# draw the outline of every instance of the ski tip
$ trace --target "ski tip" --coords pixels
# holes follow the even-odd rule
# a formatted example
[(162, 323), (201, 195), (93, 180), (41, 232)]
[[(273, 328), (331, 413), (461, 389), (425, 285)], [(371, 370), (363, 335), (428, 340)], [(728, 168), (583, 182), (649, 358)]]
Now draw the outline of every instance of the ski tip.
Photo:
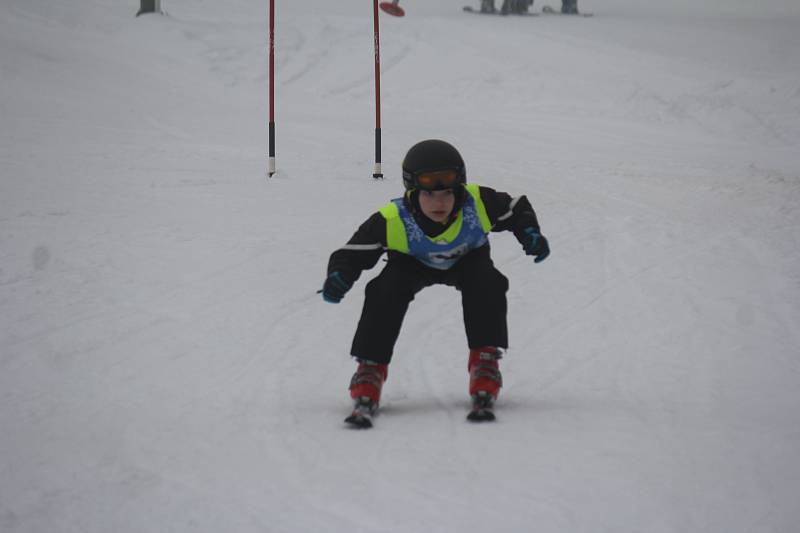
[(496, 421), (496, 416), (491, 410), (481, 409), (479, 410), (472, 411), (467, 415), (467, 419), (471, 422), (485, 422)]
[(377, 409), (377, 404), (367, 397), (362, 397), (357, 399), (356, 399), (353, 412), (343, 421), (351, 427), (361, 429), (372, 428), (372, 417)]
[(369, 417), (361, 415), (351, 415), (345, 419), (345, 422), (349, 427), (357, 429), (368, 429), (373, 427), (372, 421)]
[(466, 419), (472, 422), (479, 422), (494, 421), (496, 418), (493, 410), (494, 402), (494, 398), (487, 391), (480, 391), (472, 397), (472, 407)]

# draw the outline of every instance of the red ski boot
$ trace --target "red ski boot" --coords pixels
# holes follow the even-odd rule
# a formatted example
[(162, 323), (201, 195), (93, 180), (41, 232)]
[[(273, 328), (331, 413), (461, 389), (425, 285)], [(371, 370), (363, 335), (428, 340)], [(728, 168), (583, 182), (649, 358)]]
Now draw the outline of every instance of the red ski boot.
[(492, 408), (502, 385), (502, 378), (499, 368), (498, 361), (502, 356), (502, 351), (495, 347), (482, 347), (470, 351), (468, 366), (470, 376), (469, 393), (472, 399), (472, 409), (468, 416), (470, 421), (490, 421), (496, 419)]
[(372, 427), (372, 416), (378, 407), (383, 382), (388, 378), (388, 365), (364, 360), (360, 360), (357, 370), (351, 379), (350, 388), (350, 394), (355, 402), (354, 411), (344, 422), (360, 428), (367, 428)]

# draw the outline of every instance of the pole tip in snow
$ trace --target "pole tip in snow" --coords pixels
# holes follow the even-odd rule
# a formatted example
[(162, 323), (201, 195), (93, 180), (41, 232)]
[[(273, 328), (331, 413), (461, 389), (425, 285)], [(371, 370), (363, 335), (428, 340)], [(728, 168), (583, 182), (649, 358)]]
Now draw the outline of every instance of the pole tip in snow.
[(383, 179), (384, 177), (383, 173), (382, 172), (381, 163), (375, 163), (374, 169), (373, 172), (373, 178), (376, 179)]
[(382, 10), (387, 13), (393, 16), (399, 17), (403, 17), (405, 14), (404, 10), (398, 5), (399, 0), (395, 0), (391, 2), (381, 2), (379, 5)]
[(271, 177), (276, 173), (276, 167), (275, 158), (273, 157), (269, 157), (268, 168), (268, 176)]

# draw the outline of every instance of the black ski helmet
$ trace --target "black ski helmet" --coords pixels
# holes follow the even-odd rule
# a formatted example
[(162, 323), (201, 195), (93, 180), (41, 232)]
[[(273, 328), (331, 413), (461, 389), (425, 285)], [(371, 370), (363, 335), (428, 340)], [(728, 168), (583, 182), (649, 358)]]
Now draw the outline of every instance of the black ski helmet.
[[(427, 189), (432, 190), (452, 188), (466, 183), (466, 171), (464, 161), (456, 148), (445, 141), (434, 139), (428, 139), (420, 142), (411, 147), (407, 153), (402, 163), (403, 182), (406, 190), (417, 189)], [(455, 179), (452, 183), (448, 183), (439, 181), (427, 186), (419, 183), (419, 177), (428, 173), (435, 173), (445, 171), (455, 171)]]

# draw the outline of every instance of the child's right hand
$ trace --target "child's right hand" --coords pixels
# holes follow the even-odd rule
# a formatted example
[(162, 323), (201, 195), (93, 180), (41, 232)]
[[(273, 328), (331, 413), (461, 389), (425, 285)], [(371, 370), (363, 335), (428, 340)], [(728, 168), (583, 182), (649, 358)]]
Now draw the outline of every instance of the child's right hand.
[(327, 302), (332, 303), (339, 303), (352, 286), (352, 282), (347, 281), (337, 270), (328, 275), (321, 291), (323, 299)]

